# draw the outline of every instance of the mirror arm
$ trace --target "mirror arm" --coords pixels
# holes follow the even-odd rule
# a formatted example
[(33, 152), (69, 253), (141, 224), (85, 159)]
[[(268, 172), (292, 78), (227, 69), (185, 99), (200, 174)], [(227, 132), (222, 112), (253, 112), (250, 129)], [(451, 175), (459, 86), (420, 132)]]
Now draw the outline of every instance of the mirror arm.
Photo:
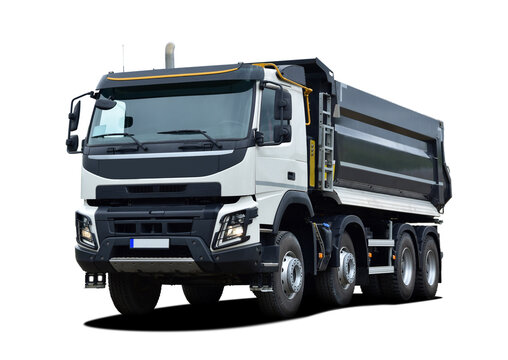
[(72, 99), (71, 102), (69, 117), (69, 120), (73, 111), (73, 109), (74, 101), (80, 98), (88, 95), (92, 98), (94, 98), (94, 92), (92, 91), (85, 93)]

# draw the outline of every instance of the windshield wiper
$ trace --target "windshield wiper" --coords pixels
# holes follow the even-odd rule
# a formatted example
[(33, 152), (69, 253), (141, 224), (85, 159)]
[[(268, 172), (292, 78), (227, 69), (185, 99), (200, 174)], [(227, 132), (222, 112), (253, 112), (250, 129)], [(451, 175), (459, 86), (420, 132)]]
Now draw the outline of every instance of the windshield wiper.
[(218, 148), (222, 148), (222, 145), (220, 144), (214, 139), (207, 134), (206, 131), (200, 130), (174, 130), (170, 131), (165, 131), (157, 132), (157, 134), (180, 134), (184, 135), (195, 134), (200, 134), (204, 136), (210, 141)]
[(108, 136), (125, 136), (129, 137), (140, 147), (145, 151), (147, 150), (147, 147), (145, 145), (135, 138), (133, 134), (125, 133), (107, 133), (109, 134), (104, 134), (93, 136), (91, 137), (94, 138), (102, 138)]

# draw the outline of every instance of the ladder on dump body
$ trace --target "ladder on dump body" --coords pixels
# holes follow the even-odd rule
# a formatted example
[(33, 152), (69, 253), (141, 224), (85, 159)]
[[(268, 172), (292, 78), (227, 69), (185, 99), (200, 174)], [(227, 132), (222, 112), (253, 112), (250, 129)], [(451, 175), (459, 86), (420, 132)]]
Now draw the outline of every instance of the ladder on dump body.
[(334, 173), (334, 128), (332, 123), (331, 102), (331, 95), (326, 93), (319, 93), (319, 130), (318, 141), (319, 149), (318, 172), (318, 176), (319, 186), (322, 191), (333, 191)]

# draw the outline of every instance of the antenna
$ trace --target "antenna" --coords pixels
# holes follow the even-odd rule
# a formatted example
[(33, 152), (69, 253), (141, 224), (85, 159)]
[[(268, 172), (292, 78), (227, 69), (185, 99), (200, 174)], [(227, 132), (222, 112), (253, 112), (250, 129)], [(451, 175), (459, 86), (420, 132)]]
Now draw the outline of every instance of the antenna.
[(125, 72), (125, 68), (124, 63), (125, 63), (124, 59), (125, 61), (124, 50), (124, 44), (122, 44), (122, 72)]

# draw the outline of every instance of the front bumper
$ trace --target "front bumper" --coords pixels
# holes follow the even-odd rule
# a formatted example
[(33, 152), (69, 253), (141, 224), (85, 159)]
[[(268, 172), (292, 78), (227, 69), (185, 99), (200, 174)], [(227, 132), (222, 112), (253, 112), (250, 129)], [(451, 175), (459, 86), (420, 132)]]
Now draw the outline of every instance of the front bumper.
[[(250, 197), (242, 197), (236, 203), (196, 206), (161, 206), (103, 207), (93, 208), (86, 205), (82, 212), (92, 220), (91, 228), (98, 240), (98, 250), (92, 250), (77, 244), (75, 251), (77, 262), (83, 270), (89, 273), (120, 272), (166, 274), (176, 276), (219, 274), (251, 274), (275, 271), (273, 264), (278, 262), (278, 250), (261, 244), (259, 236), (259, 225), (256, 211), (248, 223), (244, 242), (219, 250), (214, 250), (213, 244), (221, 227), (220, 219), (225, 215), (246, 209), (255, 208), (258, 204)], [(148, 249), (131, 248), (131, 239), (169, 239), (169, 248)]]
[(171, 237), (169, 249), (148, 250), (130, 249), (130, 238), (126, 237), (104, 239), (98, 252), (89, 251), (77, 246), (75, 250), (77, 262), (84, 271), (92, 273), (105, 272), (134, 272), (155, 273), (180, 275), (219, 274), (252, 274), (275, 270), (265, 265), (277, 262), (272, 259), (276, 254), (274, 249), (256, 244), (211, 253), (210, 249), (200, 237)]

